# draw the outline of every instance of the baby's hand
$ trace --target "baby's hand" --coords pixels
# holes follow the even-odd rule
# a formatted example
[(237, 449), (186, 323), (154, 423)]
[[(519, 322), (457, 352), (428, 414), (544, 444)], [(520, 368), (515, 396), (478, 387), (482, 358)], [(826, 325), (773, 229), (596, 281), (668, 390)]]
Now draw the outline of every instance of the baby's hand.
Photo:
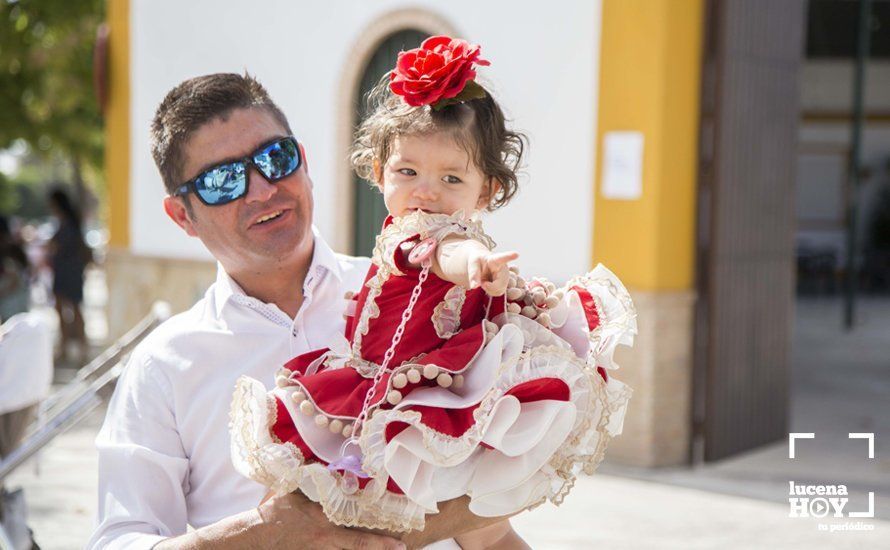
[(503, 252), (499, 253), (483, 252), (470, 256), (468, 264), (468, 272), (469, 288), (473, 289), (481, 286), (486, 293), (492, 296), (500, 296), (505, 293), (509, 280), (509, 262), (516, 260), (520, 256), (515, 252)]

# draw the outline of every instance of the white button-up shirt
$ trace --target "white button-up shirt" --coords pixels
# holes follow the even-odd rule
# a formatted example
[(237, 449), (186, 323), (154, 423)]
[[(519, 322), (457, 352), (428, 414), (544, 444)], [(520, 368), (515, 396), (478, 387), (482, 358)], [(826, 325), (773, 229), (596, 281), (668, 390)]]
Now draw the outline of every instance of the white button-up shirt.
[(369, 267), (369, 260), (336, 255), (316, 232), (312, 262), (304, 282), (302, 306), (293, 320), (277, 307), (246, 295), (220, 267), (216, 281), (191, 309), (164, 322), (135, 349), (110, 401), (105, 422), (96, 440), (99, 453), (99, 524), (87, 548), (149, 548), (164, 538), (185, 533), (187, 526), (200, 527), (257, 506), (267, 488), (238, 474), (231, 465), (229, 447), (229, 408), (236, 378), (247, 374), (272, 388), (276, 370), (295, 355), (330, 345), (334, 338), (343, 338), (345, 291), (358, 291)]

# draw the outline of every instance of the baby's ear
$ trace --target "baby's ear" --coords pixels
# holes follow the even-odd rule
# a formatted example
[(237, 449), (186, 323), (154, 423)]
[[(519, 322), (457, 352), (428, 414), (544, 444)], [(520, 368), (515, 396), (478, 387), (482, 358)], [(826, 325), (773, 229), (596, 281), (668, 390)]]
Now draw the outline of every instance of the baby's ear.
[(372, 169), (375, 183), (382, 193), (383, 187), (383, 180), (382, 167), (380, 163), (377, 159), (374, 159), (372, 165)]
[(478, 201), (477, 206), (478, 209), (488, 208), (491, 203), (493, 198), (499, 193), (502, 186), (499, 180), (493, 177), (489, 177), (484, 185)]

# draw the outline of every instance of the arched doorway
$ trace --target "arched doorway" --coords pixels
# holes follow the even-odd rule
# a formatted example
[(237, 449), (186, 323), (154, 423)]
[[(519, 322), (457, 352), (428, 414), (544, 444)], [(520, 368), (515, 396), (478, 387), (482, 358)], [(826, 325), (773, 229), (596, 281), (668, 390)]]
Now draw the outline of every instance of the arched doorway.
[[(407, 29), (398, 31), (388, 36), (379, 46), (369, 60), (362, 74), (359, 85), (353, 125), (354, 129), (366, 114), (367, 105), (365, 98), (382, 76), (394, 67), (398, 52), (417, 47), (430, 35), (416, 29)], [(359, 256), (370, 256), (378, 233), (387, 213), (380, 193), (372, 184), (356, 175), (354, 179), (353, 208), (354, 216), (352, 236), (352, 253)]]

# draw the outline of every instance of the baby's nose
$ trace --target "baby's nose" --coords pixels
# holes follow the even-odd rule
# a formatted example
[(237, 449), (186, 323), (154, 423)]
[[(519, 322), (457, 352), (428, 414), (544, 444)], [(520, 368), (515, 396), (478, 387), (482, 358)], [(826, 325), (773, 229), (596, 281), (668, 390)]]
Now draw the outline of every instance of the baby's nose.
[(434, 182), (431, 182), (425, 179), (423, 179), (417, 183), (414, 189), (414, 194), (418, 197), (429, 199), (436, 198), (438, 194), (436, 186)]

